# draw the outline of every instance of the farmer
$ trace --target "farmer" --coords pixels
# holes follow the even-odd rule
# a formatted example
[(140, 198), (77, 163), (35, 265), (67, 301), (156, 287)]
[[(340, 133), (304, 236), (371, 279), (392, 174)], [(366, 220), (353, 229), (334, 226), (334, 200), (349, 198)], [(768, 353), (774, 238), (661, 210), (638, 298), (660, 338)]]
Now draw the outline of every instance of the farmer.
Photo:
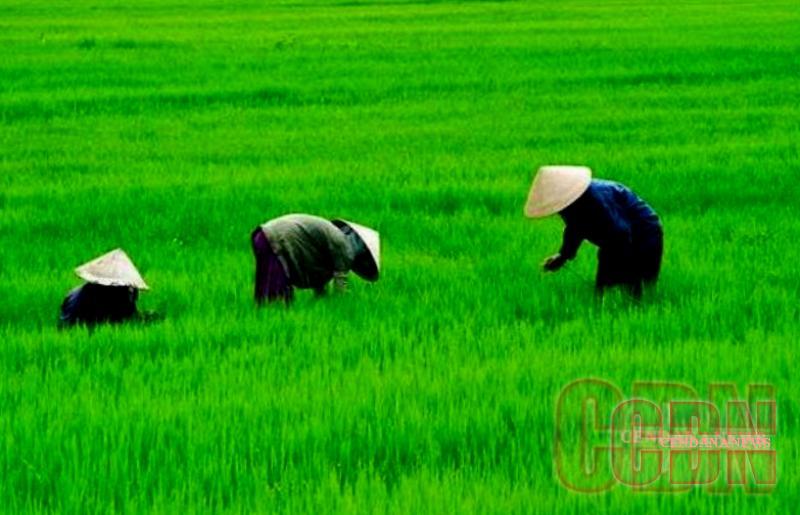
[(651, 207), (624, 185), (614, 182), (591, 178), (590, 168), (575, 166), (546, 166), (539, 169), (533, 183), (524, 213), (529, 217), (538, 218), (558, 213), (565, 222), (562, 245), (558, 253), (546, 259), (543, 265), (546, 271), (557, 271), (568, 261), (574, 258), (582, 241), (587, 240), (599, 247), (596, 281), (596, 290), (601, 295), (608, 287), (621, 286), (636, 298), (640, 297), (644, 286), (655, 284), (660, 270), (663, 247), (663, 232), (658, 216)]
[(139, 290), (146, 290), (148, 287), (136, 268), (122, 249), (116, 249), (79, 267), (75, 270), (78, 276), (85, 280), (86, 284), (71, 290), (61, 305), (60, 326), (70, 326), (78, 324), (93, 325), (106, 322), (117, 323), (140, 317), (136, 305)]
[(267, 301), (282, 300), (288, 304), (293, 300), (293, 288), (312, 289), (319, 295), (324, 295), (327, 284), (332, 278), (337, 291), (345, 291), (347, 273), (351, 270), (364, 279), (375, 282), (379, 276), (379, 234), (373, 230), (354, 223), (338, 219), (329, 220), (306, 214), (289, 214), (269, 221), (254, 230), (251, 237), (256, 263), (255, 300), (260, 305)]

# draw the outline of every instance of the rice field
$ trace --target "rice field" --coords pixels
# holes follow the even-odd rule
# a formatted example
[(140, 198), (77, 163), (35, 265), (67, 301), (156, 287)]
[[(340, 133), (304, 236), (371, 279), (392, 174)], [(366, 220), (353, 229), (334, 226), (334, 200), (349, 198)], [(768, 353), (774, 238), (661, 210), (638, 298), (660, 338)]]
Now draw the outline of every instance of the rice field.
[[(798, 504), (800, 388), (791, 382), (800, 328), (800, 9), (795, 1), (420, 1), (50, 1), (2, 0), (0, 12), (0, 511), (8, 513), (785, 513)], [(708, 399), (716, 383), (736, 386), (732, 399), (745, 398), (748, 385), (768, 385), (774, 405), (775, 482), (758, 492), (756, 465), (747, 484), (716, 491), (708, 485), (654, 494), (609, 476), (609, 458), (599, 457), (600, 475), (581, 483), (581, 397), (564, 400), (565, 387), (587, 377), (613, 386), (596, 390), (598, 406), (610, 407), (613, 398)], [(596, 250), (585, 242), (576, 260), (558, 274), (544, 274), (539, 264), (560, 247), (561, 220), (528, 221), (521, 212), (535, 168), (552, 163), (585, 164), (599, 177), (625, 182), (657, 210), (665, 226), (665, 256), (658, 292), (640, 304), (614, 293), (597, 302), (592, 293)], [(300, 291), (292, 308), (255, 308), (250, 231), (261, 222), (292, 211), (346, 218), (382, 232), (382, 279), (373, 285), (351, 277), (349, 293), (318, 298)], [(138, 304), (165, 317), (160, 322), (63, 331), (55, 329), (60, 301), (79, 281), (72, 268), (115, 247), (125, 248), (151, 287)], [(573, 486), (603, 485), (595, 494)]]

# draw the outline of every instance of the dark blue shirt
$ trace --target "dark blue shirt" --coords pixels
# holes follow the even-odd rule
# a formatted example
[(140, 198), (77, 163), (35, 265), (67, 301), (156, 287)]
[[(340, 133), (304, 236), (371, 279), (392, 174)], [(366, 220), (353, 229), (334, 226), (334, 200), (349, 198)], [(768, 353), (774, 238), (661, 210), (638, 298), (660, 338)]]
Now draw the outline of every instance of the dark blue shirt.
[(132, 288), (127, 287), (109, 286), (87, 283), (71, 291), (63, 301), (59, 320), (61, 325), (65, 326), (83, 323), (89, 325), (105, 322), (121, 322), (136, 317), (137, 313), (136, 303), (138, 296), (138, 291)]
[(600, 248), (614, 251), (620, 254), (627, 254), (638, 241), (642, 241), (661, 231), (661, 224), (657, 215), (651, 207), (624, 185), (610, 181), (593, 179), (588, 189), (573, 203), (559, 213), (566, 224), (560, 253), (563, 258), (570, 259), (574, 258), (582, 241), (587, 240)]

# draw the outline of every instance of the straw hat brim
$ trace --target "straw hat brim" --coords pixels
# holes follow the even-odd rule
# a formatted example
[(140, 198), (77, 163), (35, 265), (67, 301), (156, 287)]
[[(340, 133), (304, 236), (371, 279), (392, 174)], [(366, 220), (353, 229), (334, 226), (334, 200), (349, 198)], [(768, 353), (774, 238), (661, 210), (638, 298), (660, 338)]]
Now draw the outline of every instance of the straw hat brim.
[(380, 236), (378, 232), (372, 229), (353, 222), (341, 219), (335, 219), (330, 221), (338, 227), (348, 226), (353, 230), (364, 243), (370, 256), (374, 270), (370, 270), (367, 274), (363, 271), (355, 271), (363, 278), (369, 281), (373, 281), (377, 280), (380, 274)]
[(557, 213), (576, 201), (590, 186), (592, 176), (591, 171), (588, 167), (578, 166), (544, 166), (539, 169), (531, 187), (525, 207), (525, 215), (532, 218), (541, 218)]
[(82, 265), (75, 269), (76, 274), (87, 282), (107, 286), (115, 286), (132, 287), (141, 290), (148, 290), (149, 288), (131, 260), (122, 249), (116, 249)]

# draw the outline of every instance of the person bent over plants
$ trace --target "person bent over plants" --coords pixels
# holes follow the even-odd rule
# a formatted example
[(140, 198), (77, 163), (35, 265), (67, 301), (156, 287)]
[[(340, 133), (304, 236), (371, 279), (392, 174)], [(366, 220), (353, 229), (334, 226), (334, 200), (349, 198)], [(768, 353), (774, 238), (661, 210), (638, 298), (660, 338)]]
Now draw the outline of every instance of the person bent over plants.
[(644, 289), (655, 284), (660, 271), (663, 251), (663, 232), (661, 223), (655, 211), (627, 187), (620, 183), (592, 178), (591, 169), (580, 166), (543, 166), (536, 174), (525, 209), (525, 214), (532, 218), (539, 218), (558, 213), (565, 223), (562, 245), (558, 253), (546, 259), (543, 266), (546, 271), (557, 271), (574, 258), (582, 242), (586, 240), (599, 247), (595, 290), (600, 294), (610, 287), (620, 286), (636, 298), (640, 298)]
[(289, 214), (271, 220), (256, 228), (250, 236), (256, 263), (255, 286), (255, 300), (258, 305), (281, 300), (288, 304), (293, 300), (294, 288), (312, 289), (319, 295), (324, 295), (328, 283), (333, 280), (336, 291), (345, 291), (347, 286), (347, 274), (351, 270), (367, 281), (377, 281), (380, 271), (380, 247), (379, 234), (373, 230), (355, 223), (339, 219), (330, 220), (307, 214)]
[(125, 252), (119, 248), (78, 267), (74, 272), (87, 283), (70, 291), (62, 303), (59, 320), (59, 327), (79, 325), (93, 326), (102, 323), (119, 323), (134, 320), (142, 320), (156, 318), (152, 315), (143, 315), (139, 313), (136, 306), (139, 290), (149, 289), (139, 272)]

